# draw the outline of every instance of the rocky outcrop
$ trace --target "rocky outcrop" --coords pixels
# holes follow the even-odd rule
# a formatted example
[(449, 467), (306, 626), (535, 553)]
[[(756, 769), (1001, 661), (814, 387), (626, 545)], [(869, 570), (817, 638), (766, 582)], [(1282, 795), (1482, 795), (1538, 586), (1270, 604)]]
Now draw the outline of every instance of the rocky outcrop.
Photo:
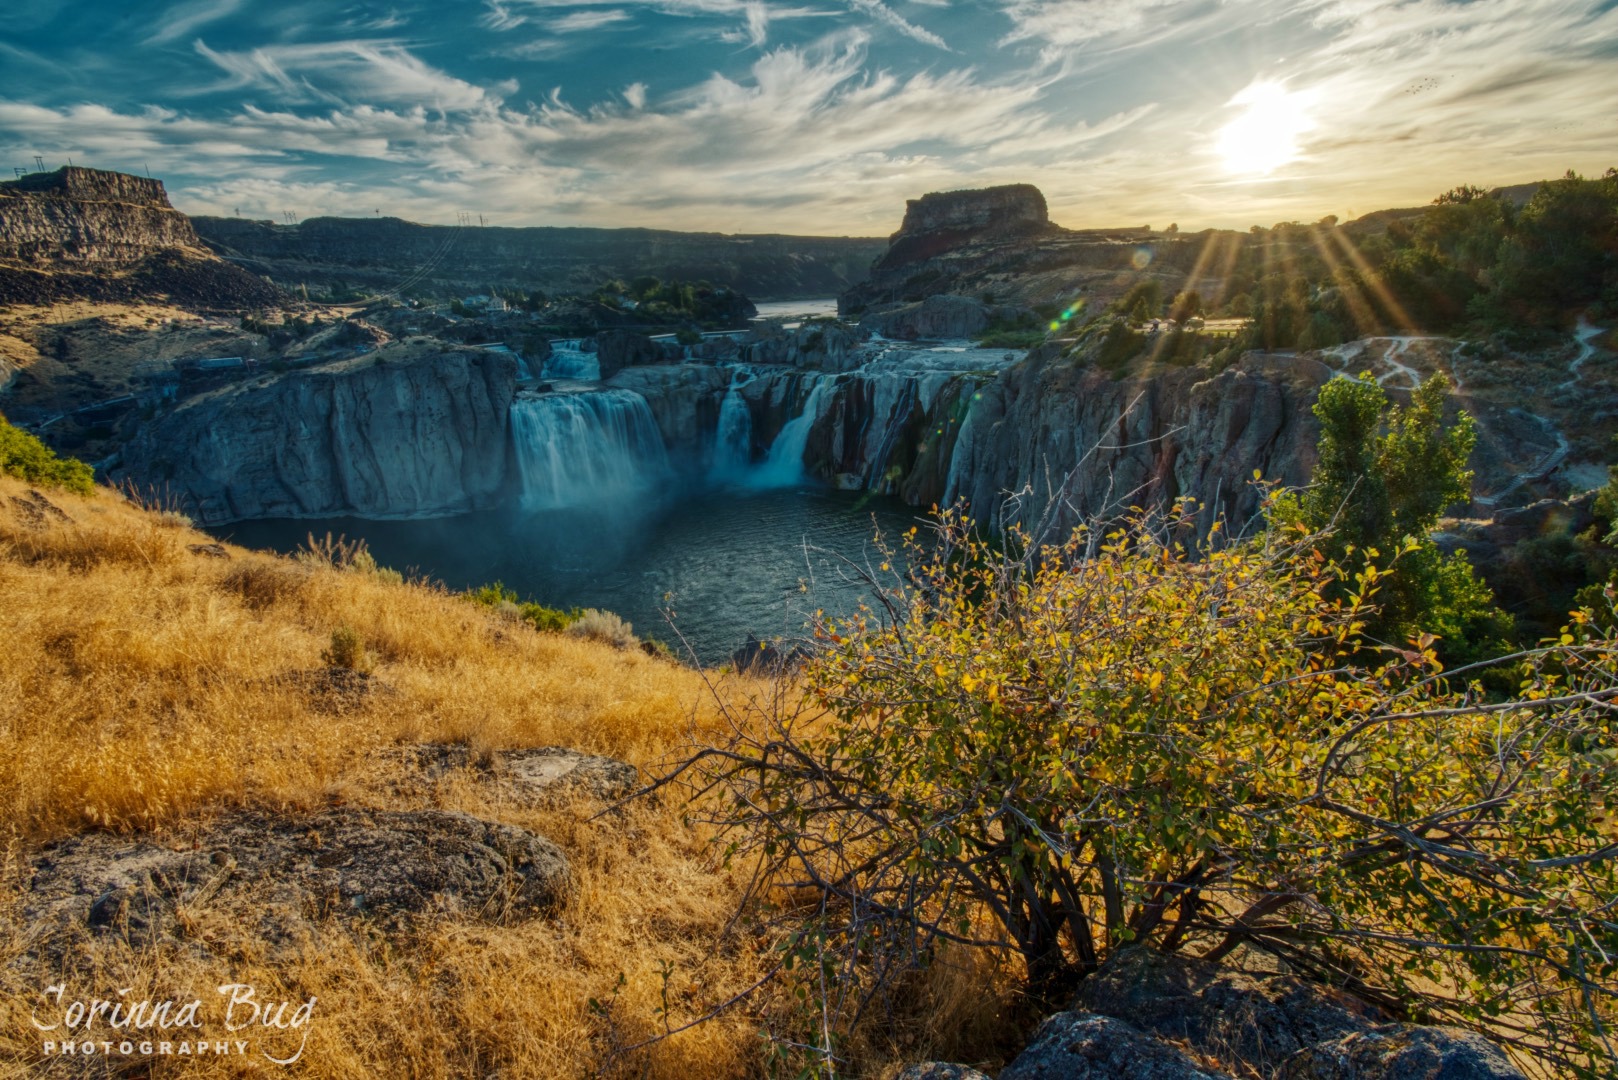
[(188, 218), (173, 208), (160, 181), (100, 170), (65, 167), (54, 172), (29, 174), (0, 184), (0, 303), (43, 303), (76, 298), (109, 301), (164, 299), (176, 304), (207, 307), (249, 307), (275, 303), (281, 295), (265, 281), (208, 253)]
[(1093, 516), (1114, 515), (1133, 506), (1160, 505), (1186, 495), (1204, 502), (1198, 524), (1203, 532), (1221, 515), (1237, 528), (1256, 514), (1262, 498), (1251, 482), (1254, 472), (1292, 486), (1306, 483), (1312, 471), (1318, 427), (1310, 409), (1329, 372), (1322, 366), (1252, 355), (1236, 366), (1213, 375), (1205, 368), (1172, 369), (1148, 376), (1122, 378), (1068, 361), (1017, 364), (983, 387), (962, 420), (949, 468), (944, 500), (965, 499), (976, 519), (993, 527), (1045, 521), (1060, 531)]
[(1026, 1050), (1000, 1073), (1000, 1080), (1151, 1080), (1232, 1080), (1228, 1073), (1203, 1069), (1181, 1050), (1141, 1032), (1124, 1022), (1105, 1016), (1063, 1012), (1045, 1019)]
[(165, 248), (200, 248), (202, 244), (187, 217), (171, 206), (161, 181), (100, 170), (65, 167), (50, 173), (33, 173), (11, 181), (0, 181), (0, 259), (36, 264), (61, 262), (126, 264)]
[(837, 372), (848, 371), (860, 365), (866, 358), (859, 347), (869, 334), (842, 323), (828, 320), (811, 320), (789, 330), (771, 322), (755, 327), (738, 350), (738, 357), (752, 363), (798, 367)]
[(1074, 1000), (1075, 1009), (1110, 1017), (1157, 1037), (1191, 1045), (1203, 1053), (1239, 1061), (1268, 1076), (1305, 1048), (1368, 1029), (1387, 1020), (1375, 1009), (1347, 995), (1335, 993), (1286, 975), (1257, 976), (1241, 971), (1139, 948), (1122, 951), (1100, 971), (1082, 982)]
[(989, 325), (991, 316), (989, 308), (978, 300), (965, 296), (936, 295), (919, 302), (868, 314), (861, 318), (859, 325), (862, 329), (878, 333), (885, 337), (903, 340), (932, 339), (959, 339), (973, 337), (982, 333)]
[[(1120, 952), (1082, 983), (1070, 1009), (1045, 1019), (1024, 1049), (1000, 1074), (1000, 1080), (1229, 1080), (1234, 1077), (1261, 1077), (1273, 1080), (1525, 1080), (1500, 1049), (1478, 1034), (1457, 1028), (1391, 1023), (1376, 1009), (1344, 993), (1283, 974), (1241, 971), (1138, 947)], [(962, 1069), (967, 1077), (978, 1075), (965, 1067), (927, 1063), (919, 1076), (951, 1075), (937, 1070)]]
[(260, 517), (317, 517), (350, 514), (369, 517), (422, 517), (457, 513), (493, 502), (503, 488), (508, 457), (508, 414), (515, 390), (518, 363), (513, 356), (485, 350), (444, 350), (415, 342), (337, 364), (241, 383), (193, 399), (146, 425), (126, 451), (124, 473), (138, 485), (160, 487), (179, 495), (199, 522), (215, 523)]
[(595, 349), (601, 379), (609, 379), (625, 367), (656, 364), (670, 359), (669, 351), (646, 335), (628, 330), (606, 330), (595, 335)]
[(1476, 1033), (1452, 1027), (1426, 1027), (1395, 1023), (1364, 1032), (1355, 1032), (1328, 1043), (1309, 1048), (1290, 1060), (1280, 1075), (1282, 1080), (1526, 1080), (1500, 1049)]
[(386, 773), (386, 788), (395, 796), (416, 799), (430, 796), (434, 787), (453, 777), (468, 778), (503, 804), (525, 806), (550, 806), (563, 799), (576, 799), (582, 796), (607, 801), (622, 799), (641, 786), (637, 768), (620, 760), (564, 747), (545, 747), (479, 751), (463, 744), (434, 744), (389, 747), (374, 754)]
[(554, 907), (566, 895), (571, 871), (560, 848), (539, 834), (459, 813), (433, 810), (392, 811), (339, 808), (312, 815), (232, 814), (188, 834), (181, 845), (90, 832), (47, 848), (32, 861), (22, 902), (23, 917), (49, 939), (42, 953), (59, 957), (82, 938), (114, 935), (145, 949), (188, 936), (186, 928), (216, 910), (227, 917), (220, 923), (251, 939), (283, 944), (305, 937), (319, 917), (365, 918), (393, 926), (420, 916), (458, 915), (494, 921), (530, 917)]
[(1030, 184), (933, 194), (908, 202), (903, 223), (865, 280), (839, 295), (839, 313), (847, 319), (944, 295), (978, 298), (989, 306), (1005, 305), (1024, 310), (1046, 303), (1063, 306), (1084, 294), (1093, 302), (1107, 302), (1124, 292), (1140, 275), (1142, 255), (1150, 265), (1180, 264), (1188, 270), (1195, 260), (1195, 244), (1143, 228), (1068, 230), (1049, 222), (1044, 196)]
[(888, 249), (873, 269), (883, 271), (923, 260), (973, 241), (1034, 236), (1052, 229), (1044, 196), (1034, 185), (1018, 184), (981, 189), (934, 193), (907, 202), (905, 215), (899, 231), (890, 238)]
[(624, 368), (605, 385), (634, 391), (646, 399), (668, 453), (673, 459), (694, 461), (702, 457), (710, 446), (717, 428), (720, 404), (729, 380), (729, 372), (709, 364), (676, 364)]
[(871, 264), (886, 247), (882, 239), (686, 233), (644, 229), (501, 227), (460, 228), (418, 224), (397, 219), (312, 218), (291, 226), (233, 218), (197, 217), (193, 222), (202, 239), (222, 253), (245, 259), (256, 271), (284, 281), (391, 288), (408, 275), (422, 273), (421, 287), (482, 292), (489, 282), (514, 281), (549, 291), (593, 289), (612, 277), (628, 281), (645, 274), (667, 280), (706, 281), (755, 297), (808, 297), (833, 295), (864, 279)]

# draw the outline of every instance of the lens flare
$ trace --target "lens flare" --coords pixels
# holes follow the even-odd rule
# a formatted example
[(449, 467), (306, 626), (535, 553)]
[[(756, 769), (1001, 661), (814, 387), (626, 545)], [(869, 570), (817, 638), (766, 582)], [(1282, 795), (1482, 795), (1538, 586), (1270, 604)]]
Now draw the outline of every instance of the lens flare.
[(1281, 82), (1255, 81), (1230, 100), (1229, 107), (1241, 107), (1244, 111), (1220, 131), (1215, 147), (1227, 171), (1235, 174), (1266, 175), (1300, 157), (1299, 137), (1315, 127), (1307, 112), (1311, 102), (1305, 94), (1289, 92)]

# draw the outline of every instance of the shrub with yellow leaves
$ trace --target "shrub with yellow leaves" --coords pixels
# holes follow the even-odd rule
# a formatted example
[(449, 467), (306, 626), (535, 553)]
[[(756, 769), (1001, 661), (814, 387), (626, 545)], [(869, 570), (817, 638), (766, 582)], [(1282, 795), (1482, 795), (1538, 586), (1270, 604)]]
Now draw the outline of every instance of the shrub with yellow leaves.
[(736, 865), (756, 867), (755, 917), (788, 920), (794, 931), (782, 967), (806, 963), (823, 995), (825, 1048), (880, 987), (944, 947), (979, 946), (1021, 956), (1033, 995), (1054, 1003), (1116, 950), (1131, 943), (1218, 961), (1240, 948), (1273, 954), (1294, 971), (1345, 987), (1403, 1017), (1472, 1026), (1560, 1071), (1597, 1076), (1617, 1062), (1609, 1039), (1618, 976), (1618, 834), (1609, 815), (1618, 781), (1618, 643), (1578, 614), (1563, 637), (1489, 664), (1515, 664), (1521, 688), (1511, 701), (1488, 699), (1464, 669), (1444, 672), (1427, 637), (1379, 655), (1359, 639), (1380, 575), (1373, 565), (1349, 576), (1322, 556), (1317, 539), (1273, 531), (1187, 554), (1172, 538), (1190, 535), (1191, 506), (1158, 517), (1139, 513), (1106, 532), (1079, 529), (1062, 545), (1036, 547), (1017, 534), (989, 544), (960, 517), (944, 514), (931, 544), (907, 536), (906, 571), (872, 581), (876, 603), (851, 620), (816, 620), (821, 647), (795, 682), (732, 718), (733, 736), (695, 751), (669, 781), (688, 784)]

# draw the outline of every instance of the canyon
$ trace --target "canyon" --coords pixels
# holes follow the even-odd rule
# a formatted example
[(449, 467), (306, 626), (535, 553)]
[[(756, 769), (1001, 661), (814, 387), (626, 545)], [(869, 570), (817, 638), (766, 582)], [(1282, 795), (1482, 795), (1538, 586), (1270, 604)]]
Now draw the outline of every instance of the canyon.
[[(985, 328), (1027, 315), (1026, 306), (973, 294), (986, 282), (1013, 296), (1041, 290), (1062, 263), (1070, 302), (1085, 291), (1072, 268), (1088, 259), (1111, 293), (1146, 276), (1107, 268), (1125, 252), (1152, 250), (1159, 265), (1181, 263), (1187, 241), (1162, 233), (1145, 248), (1143, 235), (1075, 233), (1052, 224), (1037, 188), (1016, 186), (915, 199), (868, 279), (844, 291), (838, 304), (849, 320), (769, 321), (683, 343), (620, 329), (480, 353), (431, 336), (406, 336), (364, 359), (254, 376), (240, 386), (190, 398), (156, 416), (124, 453), (118, 476), (175, 491), (202, 522), (351, 515), (375, 518), (434, 517), (505, 505), (550, 509), (724, 487), (767, 489), (812, 483), (894, 497), (916, 508), (959, 503), (991, 528), (1016, 524), (1062, 529), (1093, 516), (1190, 497), (1202, 502), (1200, 526), (1248, 527), (1262, 500), (1253, 476), (1289, 486), (1308, 482), (1318, 430), (1311, 408), (1318, 387), (1353, 363), (1375, 370), (1394, 393), (1428, 374), (1446, 373), (1461, 381), (1461, 352), (1440, 339), (1378, 338), (1316, 353), (1251, 351), (1211, 364), (1143, 360), (1123, 370), (1097, 360), (1097, 347), (1055, 337), (1029, 350), (977, 346)], [(1463, 388), (1462, 402), (1481, 420), (1476, 494), (1484, 507), (1537, 471), (1544, 480), (1568, 454), (1541, 468), (1561, 436)], [(919, 270), (932, 294), (914, 294)]]
[(861, 280), (885, 246), (881, 240), (868, 238), (690, 233), (643, 229), (423, 225), (394, 218), (373, 219), (317, 217), (286, 225), (257, 220), (200, 216), (192, 220), (200, 238), (222, 256), (291, 288), (353, 286), (374, 290), (458, 294), (485, 291), (493, 284), (550, 291), (594, 288), (604, 281), (649, 275), (668, 280), (704, 280), (758, 297), (830, 296)]

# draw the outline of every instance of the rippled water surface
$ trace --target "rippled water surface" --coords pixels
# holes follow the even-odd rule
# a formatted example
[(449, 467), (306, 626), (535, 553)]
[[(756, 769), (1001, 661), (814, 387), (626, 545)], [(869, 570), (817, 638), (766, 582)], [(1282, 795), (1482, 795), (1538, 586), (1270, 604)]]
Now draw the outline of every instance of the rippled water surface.
[(525, 597), (556, 607), (594, 607), (614, 611), (631, 621), (638, 633), (678, 644), (661, 614), (670, 596), (677, 628), (703, 663), (720, 663), (751, 634), (797, 636), (806, 612), (818, 607), (837, 613), (852, 610), (862, 593), (836, 557), (880, 561), (870, 543), (875, 527), (892, 539), (917, 520), (917, 512), (889, 499), (818, 489), (767, 491), (711, 491), (638, 512), (580, 508), (529, 513), (506, 510), (424, 521), (371, 521), (355, 519), (253, 521), (222, 527), (215, 534), (246, 546), (291, 551), (303, 545), (310, 531), (365, 539), (380, 564), (428, 576), (458, 590), (500, 579)]

